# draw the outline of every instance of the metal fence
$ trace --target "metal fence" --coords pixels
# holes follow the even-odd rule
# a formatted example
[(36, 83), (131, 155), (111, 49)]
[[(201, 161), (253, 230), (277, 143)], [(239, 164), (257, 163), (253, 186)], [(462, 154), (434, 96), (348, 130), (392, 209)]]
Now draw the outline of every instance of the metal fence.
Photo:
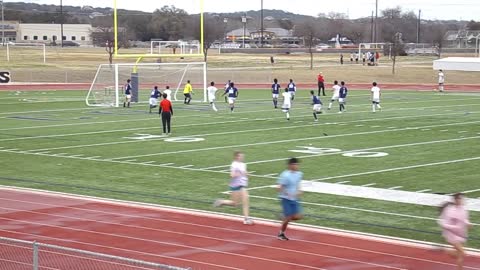
[(75, 249), (53, 245), (32, 242), (0, 237), (0, 269), (5, 270), (87, 270), (188, 270), (192, 269), (154, 263), (138, 260)]

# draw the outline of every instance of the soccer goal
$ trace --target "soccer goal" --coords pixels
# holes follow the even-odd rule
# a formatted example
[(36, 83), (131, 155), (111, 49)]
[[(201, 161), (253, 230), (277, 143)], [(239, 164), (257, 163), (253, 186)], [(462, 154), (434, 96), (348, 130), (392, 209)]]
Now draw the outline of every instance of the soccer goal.
[[(132, 101), (139, 103), (147, 103), (150, 97), (150, 92), (154, 86), (158, 86), (159, 90), (163, 90), (168, 86), (170, 87), (172, 100), (176, 101), (183, 100), (183, 89), (188, 80), (191, 82), (195, 94), (200, 94), (198, 100), (203, 102), (207, 102), (207, 70), (205, 61), (185, 63), (142, 63), (136, 64), (132, 63), (118, 64), (101, 64), (98, 68), (95, 76), (88, 92), (86, 99), (87, 106), (94, 106), (117, 107), (123, 102), (124, 94), (124, 86), (129, 78), (131, 81), (133, 90)], [(193, 100), (195, 101), (195, 95)]]
[(164, 41), (152, 40), (151, 43), (150, 54), (167, 55), (173, 54), (173, 55), (177, 54), (182, 55), (198, 55), (202, 53), (200, 43), (199, 41)]
[(383, 51), (386, 45), (386, 43), (360, 43), (358, 49), (358, 54), (361, 55), (362, 53), (362, 51), (371, 51), (381, 50)]
[(24, 59), (33, 60), (37, 58), (45, 63), (46, 63), (46, 45), (42, 43), (12, 43), (10, 42), (6, 44), (7, 62), (13, 61), (16, 59)]

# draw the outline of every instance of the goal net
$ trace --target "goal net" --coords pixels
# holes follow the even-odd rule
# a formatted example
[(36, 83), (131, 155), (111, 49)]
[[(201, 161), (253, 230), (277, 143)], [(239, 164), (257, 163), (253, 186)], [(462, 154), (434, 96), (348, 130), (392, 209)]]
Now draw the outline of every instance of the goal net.
[(131, 80), (132, 88), (132, 102), (141, 103), (148, 103), (150, 97), (150, 93), (154, 86), (158, 86), (159, 90), (164, 91), (168, 85), (171, 91), (171, 99), (174, 101), (183, 100), (183, 90), (186, 83), (190, 81), (193, 87), (194, 94), (193, 101), (198, 101), (207, 102), (206, 62), (192, 62), (190, 63), (144, 63), (136, 64), (132, 63), (124, 64), (101, 64), (98, 68), (86, 98), (86, 104), (89, 106), (103, 106), (118, 107), (124, 101), (124, 88), (129, 78)]
[(13, 61), (19, 61), (24, 60), (33, 61), (37, 60), (46, 63), (46, 45), (42, 43), (14, 43), (10, 42), (6, 44), (6, 54), (8, 62)]
[(160, 41), (152, 40), (151, 43), (150, 54), (166, 55), (171, 54), (189, 55), (190, 54), (198, 55), (202, 53), (200, 43), (199, 41)]

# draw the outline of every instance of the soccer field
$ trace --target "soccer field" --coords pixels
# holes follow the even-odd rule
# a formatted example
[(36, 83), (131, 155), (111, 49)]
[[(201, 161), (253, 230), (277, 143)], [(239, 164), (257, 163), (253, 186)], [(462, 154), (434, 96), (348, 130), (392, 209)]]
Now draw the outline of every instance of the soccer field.
[[(0, 92), (0, 157), (2, 161), (0, 184), (193, 208), (239, 214), (240, 209), (212, 208), (213, 199), (227, 196), (228, 170), (234, 150), (245, 151), (250, 177), (252, 216), (274, 219), (280, 209), (273, 186), (288, 157), (301, 157), (301, 169), (309, 182), (304, 185), (307, 191), (303, 197), (305, 217), (302, 223), (384, 235), (436, 242), (442, 242), (436, 221), (438, 209), (425, 203), (405, 203), (405, 195), (446, 194), (462, 191), (470, 198), (480, 198), (480, 94), (470, 93), (397, 92), (387, 91), (382, 94), (383, 111), (371, 113), (370, 95), (369, 91), (350, 91), (346, 113), (338, 114), (338, 104), (320, 116), (318, 124), (313, 122), (308, 91), (302, 89), (294, 100), (290, 122), (280, 110), (273, 110), (269, 90), (241, 90), (235, 113), (230, 114), (223, 100), (218, 101), (219, 112), (215, 113), (205, 103), (195, 103), (189, 106), (174, 102), (173, 135), (162, 138), (158, 114), (149, 114), (147, 104), (136, 104), (131, 108), (87, 108), (84, 103), (85, 92), (76, 91)], [(470, 246), (480, 248), (480, 230), (476, 226), (471, 233)], [(478, 212), (471, 211), (471, 222), (480, 224)], [(322, 99), (325, 106), (329, 99)]]

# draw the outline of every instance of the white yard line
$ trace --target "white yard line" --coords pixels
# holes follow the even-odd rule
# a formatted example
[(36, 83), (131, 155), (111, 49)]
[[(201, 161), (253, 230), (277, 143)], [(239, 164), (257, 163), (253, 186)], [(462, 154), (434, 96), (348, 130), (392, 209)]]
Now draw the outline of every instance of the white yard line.
[(403, 188), (403, 186), (396, 186), (388, 188), (390, 190), (395, 190)]
[(367, 187), (374, 186), (378, 184), (376, 183), (371, 183), (362, 185), (360, 186)]
[(424, 189), (422, 190), (417, 191), (415, 192), (422, 193), (433, 191), (430, 189)]
[[(313, 154), (301, 156), (297, 157), (302, 159), (323, 156), (337, 155), (342, 154), (349, 152), (359, 152), (377, 150), (382, 150), (386, 149), (399, 148), (413, 146), (426, 145), (440, 143), (460, 141), (475, 139), (479, 139), (480, 136), (476, 136), (472, 137), (468, 137), (451, 139), (431, 141), (394, 145), (385, 146), (369, 148), (351, 150), (347, 150), (338, 152), (329, 153)], [(314, 139), (330, 138), (360, 135), (388, 132), (393, 132), (407, 130), (411, 130), (411, 127), (406, 129), (398, 129), (394, 130), (390, 129), (388, 130), (368, 132), (347, 134), (339, 135), (335, 135), (327, 137), (320, 137)], [(286, 158), (277, 158), (275, 159), (263, 160), (259, 161), (247, 162), (248, 165), (275, 162), (279, 161), (286, 160)], [(230, 165), (222, 165), (218, 166), (205, 167), (205, 169), (213, 169), (222, 168)], [(439, 125), (440, 126), (453, 125), (457, 125), (458, 123)]]
[(472, 190), (469, 190), (461, 192), (462, 193), (467, 194), (471, 193), (480, 192), (480, 189), (476, 189)]
[(352, 182), (350, 181), (341, 181), (339, 182), (335, 183), (337, 184), (344, 184)]

